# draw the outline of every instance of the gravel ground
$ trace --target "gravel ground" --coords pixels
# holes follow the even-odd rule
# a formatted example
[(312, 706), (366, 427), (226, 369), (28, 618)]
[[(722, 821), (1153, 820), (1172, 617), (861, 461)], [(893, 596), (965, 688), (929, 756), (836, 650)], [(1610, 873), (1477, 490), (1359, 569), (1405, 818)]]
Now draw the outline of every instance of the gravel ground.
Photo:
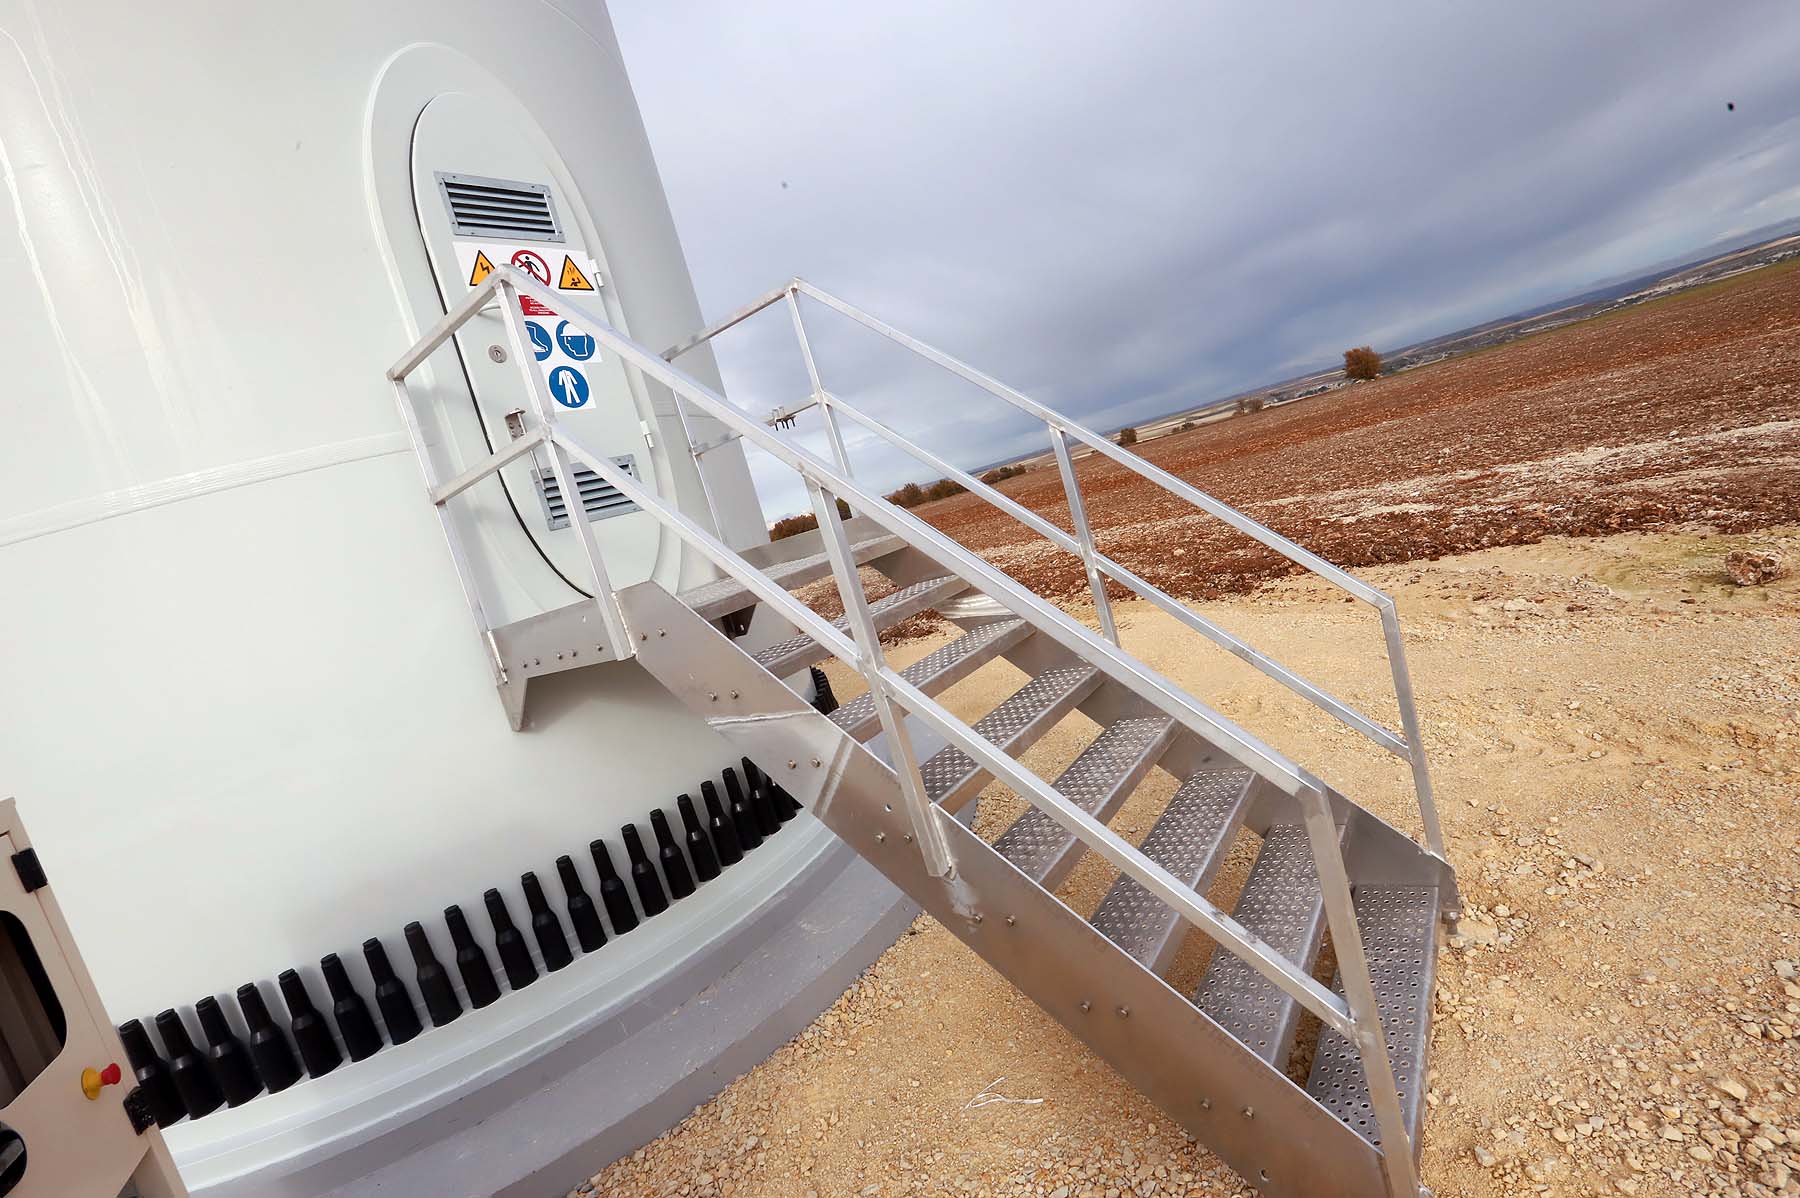
[[(1438, 1195), (1800, 1194), (1800, 890), (1800, 580), (1738, 589), (1721, 574), (1726, 551), (1754, 546), (1800, 559), (1800, 527), (1743, 535), (1693, 529), (1517, 545), (1361, 573), (1399, 599), (1445, 826), (1470, 916), (1438, 973), (1423, 1174)], [(579, 1192), (621, 1195), (1235, 1195), (1249, 1191), (1225, 1168), (941, 927), (924, 918), (807, 1030), (663, 1137), (605, 1170)], [(1398, 763), (1141, 603), (1119, 606), (1127, 647), (1404, 829), (1417, 829), (1416, 809)], [(1293, 580), (1201, 605), (1207, 613), (1364, 710), (1393, 722), (1373, 618), (1315, 584)], [(1008, 664), (995, 663), (946, 693), (946, 703), (973, 719), (1021, 680)], [(1071, 759), (1094, 727), (1075, 715), (1033, 748), (1026, 763), (1049, 772)], [(1141, 836), (1174, 783), (1155, 774), (1113, 822), (1123, 834)], [(1091, 911), (1113, 874), (1091, 859), (1058, 892), (1078, 911)], [(977, 825), (991, 837), (1019, 810), (1017, 798), (990, 787)], [(1210, 945), (1193, 933), (1172, 972), (1178, 988), (1197, 981)], [(1249, 846), (1236, 846), (1211, 895), (1227, 904), (1243, 881)], [(941, 634), (896, 647), (901, 664), (941, 643)], [(839, 695), (856, 690), (839, 670)]]

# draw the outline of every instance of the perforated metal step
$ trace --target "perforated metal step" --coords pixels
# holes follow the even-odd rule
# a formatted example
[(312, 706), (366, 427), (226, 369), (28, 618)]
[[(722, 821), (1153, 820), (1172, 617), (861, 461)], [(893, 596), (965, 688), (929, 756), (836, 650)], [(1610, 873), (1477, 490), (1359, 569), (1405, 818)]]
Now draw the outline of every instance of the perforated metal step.
[[(1247, 769), (1235, 768), (1201, 772), (1185, 780), (1140, 846), (1142, 851), (1192, 888), (1202, 890), (1210, 883), (1247, 801), (1255, 775)], [(1183, 919), (1134, 879), (1121, 876), (1104, 896), (1091, 921), (1096, 929), (1155, 973), (1165, 971), (1180, 945)]]
[[(1418, 1146), (1436, 959), (1436, 930), (1439, 916), (1438, 893), (1433, 887), (1355, 887), (1353, 897), (1390, 1060), (1412, 1144)], [(1382, 1141), (1370, 1105), (1359, 1052), (1345, 1037), (1328, 1028), (1321, 1035), (1306, 1091), (1378, 1148)], [(1342, 994), (1341, 972), (1334, 980), (1333, 989)]]
[[(878, 630), (884, 630), (968, 588), (968, 583), (954, 577), (945, 576), (916, 582), (870, 604), (870, 613)], [(757, 663), (778, 677), (785, 677), (825, 659), (830, 654), (809, 635), (801, 634), (760, 650), (753, 655)], [(841, 617), (832, 622), (839, 631), (849, 635), (848, 617)]]
[[(1109, 819), (1171, 743), (1175, 727), (1173, 719), (1159, 716), (1125, 718), (1105, 729), (1054, 782), (1056, 790), (1102, 821)], [(1013, 823), (995, 842), (995, 850), (1044, 888), (1054, 890), (1078, 860), (1086, 846), (1044, 812), (1033, 807)]]
[[(734, 578), (726, 577), (681, 592), (678, 599), (706, 620), (714, 620), (751, 606), (757, 602), (753, 594)], [(788, 590), (830, 574), (832, 566), (823, 550), (811, 555), (769, 565), (761, 571), (769, 578)], [(879, 558), (905, 547), (905, 543), (896, 535), (884, 533), (860, 539), (852, 544), (852, 557), (859, 564)]]
[[(902, 670), (902, 677), (928, 694), (936, 694), (1026, 639), (1034, 630), (1022, 620), (1001, 620), (981, 625)], [(864, 694), (840, 706), (828, 717), (840, 728), (858, 740), (867, 740), (879, 730), (879, 722), (871, 698)]]
[[(1014, 756), (1042, 736), (1099, 685), (1100, 675), (1094, 668), (1079, 663), (1051, 668), (1036, 676), (973, 725), (976, 732)], [(929, 798), (954, 811), (978, 791), (990, 774), (959, 748), (950, 745), (923, 762), (920, 771)]]
[[(1297, 823), (1271, 826), (1233, 914), (1238, 922), (1306, 971), (1317, 961), (1325, 923), (1323, 900), (1306, 829)], [(1255, 971), (1237, 955), (1222, 949), (1214, 953), (1194, 999), (1200, 1008), (1269, 1064), (1283, 1068), (1291, 1049), (1300, 1011), (1297, 1001)]]

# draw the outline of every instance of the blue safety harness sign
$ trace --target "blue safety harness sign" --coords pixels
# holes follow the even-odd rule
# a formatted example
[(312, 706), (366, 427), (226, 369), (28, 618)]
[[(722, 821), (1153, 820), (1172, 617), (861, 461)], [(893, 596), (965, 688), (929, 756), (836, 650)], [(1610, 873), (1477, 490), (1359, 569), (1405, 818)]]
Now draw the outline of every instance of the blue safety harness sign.
[(580, 408), (587, 402), (589, 395), (589, 384), (582, 372), (572, 366), (560, 365), (550, 371), (547, 382), (552, 394), (558, 403), (570, 409)]

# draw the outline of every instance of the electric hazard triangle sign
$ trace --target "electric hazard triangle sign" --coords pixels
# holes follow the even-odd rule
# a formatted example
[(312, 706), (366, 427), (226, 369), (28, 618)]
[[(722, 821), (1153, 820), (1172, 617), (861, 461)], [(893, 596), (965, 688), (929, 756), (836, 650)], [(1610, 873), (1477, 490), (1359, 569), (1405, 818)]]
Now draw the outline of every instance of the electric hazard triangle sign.
[(468, 285), (472, 287), (479, 285), (493, 272), (495, 268), (484, 252), (478, 250)]
[(593, 285), (574, 262), (570, 255), (565, 254), (559, 284), (559, 289), (575, 291), (595, 291)]

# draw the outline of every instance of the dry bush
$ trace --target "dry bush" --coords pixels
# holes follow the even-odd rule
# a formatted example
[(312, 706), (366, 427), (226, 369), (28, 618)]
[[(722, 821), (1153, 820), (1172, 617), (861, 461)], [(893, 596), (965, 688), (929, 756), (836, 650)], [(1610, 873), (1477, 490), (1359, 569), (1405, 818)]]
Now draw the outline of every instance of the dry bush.
[[(770, 528), (770, 541), (779, 540), (816, 529), (818, 525), (816, 517), (811, 512), (779, 519)], [(851, 517), (851, 510), (846, 501), (840, 498), (836, 502), (840, 518), (847, 520)]]
[(1261, 396), (1246, 396), (1239, 399), (1236, 406), (1237, 414), (1249, 414), (1262, 410), (1266, 404), (1266, 399)]
[(1023, 465), (1007, 465), (990, 470), (980, 476), (981, 481), (990, 485), (994, 485), (1007, 479), (1021, 475), (1027, 471)]
[(1344, 368), (1346, 377), (1352, 380), (1371, 380), (1379, 375), (1381, 367), (1381, 356), (1368, 345), (1344, 351)]
[(1120, 430), (1117, 439), (1117, 443), (1122, 446), (1135, 445), (1138, 441), (1138, 431), (1133, 427), (1127, 427)]

